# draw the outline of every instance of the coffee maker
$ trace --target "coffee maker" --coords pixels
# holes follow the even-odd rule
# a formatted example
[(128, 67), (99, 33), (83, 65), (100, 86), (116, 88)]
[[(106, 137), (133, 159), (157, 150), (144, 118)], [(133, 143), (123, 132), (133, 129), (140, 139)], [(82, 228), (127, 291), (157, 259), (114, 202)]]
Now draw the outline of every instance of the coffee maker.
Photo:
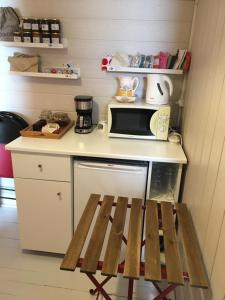
[(77, 113), (77, 119), (75, 127), (75, 132), (78, 133), (83, 133), (81, 134), (89, 133), (93, 130), (92, 119), (92, 111), (93, 101), (93, 97), (91, 96), (79, 95), (81, 96), (77, 96), (74, 98), (76, 111)]

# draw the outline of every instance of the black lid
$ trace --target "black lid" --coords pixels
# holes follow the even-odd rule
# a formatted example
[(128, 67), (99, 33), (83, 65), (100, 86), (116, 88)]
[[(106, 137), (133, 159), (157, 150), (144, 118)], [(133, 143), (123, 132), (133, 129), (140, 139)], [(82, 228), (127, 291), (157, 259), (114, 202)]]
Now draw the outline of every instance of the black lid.
[(83, 95), (79, 95), (75, 97), (74, 100), (77, 101), (92, 101), (93, 97), (91, 96)]

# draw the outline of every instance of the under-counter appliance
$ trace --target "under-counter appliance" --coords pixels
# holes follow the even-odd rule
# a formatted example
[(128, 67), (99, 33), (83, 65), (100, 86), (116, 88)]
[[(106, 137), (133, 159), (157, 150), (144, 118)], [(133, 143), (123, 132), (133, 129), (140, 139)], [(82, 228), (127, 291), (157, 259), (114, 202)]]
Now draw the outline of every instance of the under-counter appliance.
[(120, 103), (113, 101), (108, 106), (108, 136), (110, 137), (133, 138), (138, 139), (167, 140), (168, 136), (169, 123), (170, 119), (170, 105), (154, 105), (148, 104), (144, 102), (126, 103)]
[[(91, 193), (94, 193), (104, 195), (113, 195), (116, 197), (120, 196), (129, 197), (129, 203), (131, 203), (131, 198), (141, 198), (144, 202), (146, 195), (146, 190), (149, 162), (142, 162), (121, 160), (81, 158), (74, 161), (74, 229), (76, 228)], [(128, 231), (128, 222), (126, 222), (124, 231), (126, 236)], [(86, 242), (81, 256), (83, 255), (87, 246)], [(105, 239), (106, 241), (109, 234), (109, 226)], [(121, 253), (121, 258), (123, 257), (125, 248)], [(87, 241), (90, 239), (90, 233), (89, 234)], [(102, 248), (105, 249), (105, 243)], [(102, 255), (100, 259), (104, 259)], [(94, 219), (96, 218), (96, 213)], [(90, 231), (91, 233), (93, 228)], [(103, 249), (102, 253), (104, 253)]]
[(93, 97), (91, 96), (79, 95), (81, 96), (76, 96), (74, 100), (77, 114), (77, 119), (75, 127), (75, 132), (77, 133), (86, 134), (84, 133), (89, 133), (93, 130), (92, 117), (92, 111), (93, 101)]

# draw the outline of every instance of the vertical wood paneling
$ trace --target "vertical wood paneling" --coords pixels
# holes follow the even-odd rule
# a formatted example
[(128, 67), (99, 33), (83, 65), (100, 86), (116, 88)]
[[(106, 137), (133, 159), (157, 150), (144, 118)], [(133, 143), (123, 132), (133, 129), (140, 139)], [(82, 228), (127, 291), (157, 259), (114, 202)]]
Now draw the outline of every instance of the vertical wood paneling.
[[(155, 54), (162, 50), (174, 53), (177, 48), (186, 48), (188, 43), (193, 13), (194, 1), (178, 0), (131, 0), (98, 0), (94, 1), (86, 0), (69, 0), (65, 1), (57, 0), (1, 0), (1, 6), (8, 6), (17, 7), (22, 16), (45, 17), (58, 17), (62, 22), (63, 37), (68, 38), (69, 46), (68, 50), (57, 50), (14, 49), (0, 47), (0, 97), (5, 100), (0, 102), (0, 109), (27, 113), (26, 119), (31, 120), (39, 114), (42, 109), (49, 109), (62, 110), (70, 113), (75, 116), (73, 99), (76, 94), (90, 94), (94, 96), (95, 102), (94, 108), (95, 112), (95, 120), (99, 118), (106, 118), (107, 104), (116, 93), (118, 85), (115, 74), (106, 74), (100, 71), (101, 58), (107, 54), (113, 54), (119, 50), (133, 55), (138, 52), (148, 54)], [(7, 56), (12, 55), (15, 50), (27, 53), (39, 53), (42, 58), (43, 65), (60, 65), (67, 62), (74, 62), (81, 70), (81, 80), (77, 81), (17, 78), (6, 75), (8, 69)], [(175, 87), (174, 102), (176, 102), (179, 98), (182, 79), (174, 80)], [(139, 97), (143, 97), (145, 93), (145, 79), (140, 75), (141, 83), (137, 93)]]
[[(209, 292), (196, 292), (196, 290), (188, 290), (193, 300), (202, 299), (211, 299), (215, 300), (223, 298), (225, 293), (225, 284), (222, 272), (225, 258), (224, 243), (225, 185), (225, 150), (224, 146), (225, 130), (224, 122), (225, 116), (225, 29), (225, 2), (221, 0), (213, 1), (207, 0), (205, 1), (199, 1), (197, 11), (192, 45), (191, 50), (193, 54), (193, 58), (191, 70), (188, 76), (187, 88), (185, 98), (185, 109), (183, 121), (183, 126), (184, 146), (188, 157), (189, 163), (184, 185), (183, 201), (187, 202), (190, 207), (200, 242), (202, 250), (212, 287), (212, 296)], [(188, 299), (184, 295), (184, 299)]]

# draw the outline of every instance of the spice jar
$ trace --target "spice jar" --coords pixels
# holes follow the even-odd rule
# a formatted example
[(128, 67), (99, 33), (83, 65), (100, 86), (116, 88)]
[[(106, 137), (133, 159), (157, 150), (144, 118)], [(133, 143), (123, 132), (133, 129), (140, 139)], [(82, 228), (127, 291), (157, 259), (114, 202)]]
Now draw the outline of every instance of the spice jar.
[(57, 19), (52, 19), (50, 20), (49, 21), (50, 25), (50, 29), (53, 34), (53, 32), (55, 33), (59, 33), (60, 31), (60, 21)]
[(15, 42), (22, 42), (22, 36), (21, 32), (15, 32), (13, 33), (14, 41)]
[(35, 32), (40, 30), (40, 20), (38, 19), (33, 19), (32, 22), (32, 31), (36, 31)]
[(31, 43), (32, 41), (32, 33), (30, 31), (27, 31), (23, 32), (23, 42), (27, 43)]
[(50, 30), (50, 23), (48, 19), (42, 19), (40, 22), (41, 26), (41, 30), (44, 32), (49, 32)]
[(60, 44), (61, 40), (61, 38), (60, 33), (51, 33), (51, 40), (52, 44)]
[(31, 31), (32, 29), (32, 19), (30, 18), (23, 18), (22, 21), (22, 25), (23, 31)]
[(41, 43), (41, 33), (37, 31), (33, 31), (32, 35), (32, 39), (33, 43)]
[(42, 42), (45, 43), (50, 44), (51, 42), (51, 36), (49, 32), (43, 32), (42, 35)]

